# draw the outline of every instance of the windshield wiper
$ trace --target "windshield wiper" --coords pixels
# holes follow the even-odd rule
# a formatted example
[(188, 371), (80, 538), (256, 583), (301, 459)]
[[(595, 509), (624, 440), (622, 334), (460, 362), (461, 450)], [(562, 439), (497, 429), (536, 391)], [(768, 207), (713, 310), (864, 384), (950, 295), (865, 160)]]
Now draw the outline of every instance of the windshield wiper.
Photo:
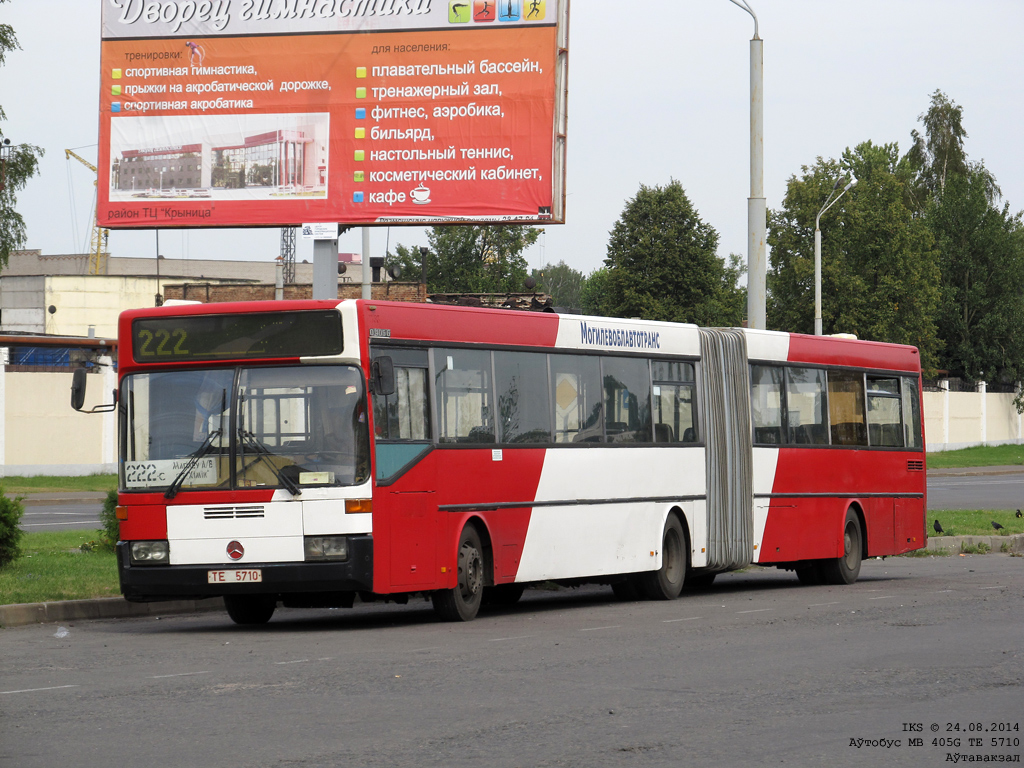
[[(252, 449), (257, 457), (256, 461), (263, 460), (267, 464), (282, 486), (294, 496), (301, 495), (301, 489), (296, 482), (281, 472), (271, 459), (274, 454), (250, 432), (240, 427), (238, 434), (242, 444)], [(256, 463), (255, 460), (249, 467), (245, 467), (244, 472)]]
[(173, 499), (179, 491), (181, 486), (186, 478), (202, 457), (209, 453), (213, 447), (213, 441), (223, 433), (219, 429), (211, 432), (200, 447), (190, 455), (189, 460), (172, 482), (164, 494), (166, 499)]

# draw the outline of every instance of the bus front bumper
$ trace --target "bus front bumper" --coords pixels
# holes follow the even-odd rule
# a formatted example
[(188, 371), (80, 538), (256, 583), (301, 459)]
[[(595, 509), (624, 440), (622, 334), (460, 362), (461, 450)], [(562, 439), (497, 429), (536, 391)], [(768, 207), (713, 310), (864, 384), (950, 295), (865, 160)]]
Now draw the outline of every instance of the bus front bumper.
[[(348, 536), (348, 559), (337, 562), (307, 562), (224, 564), (152, 566), (131, 565), (129, 555), (129, 542), (117, 542), (117, 556), (121, 591), (127, 601), (140, 602), (193, 599), (249, 594), (279, 594), (373, 591), (373, 545), (371, 536)], [(211, 573), (236, 570), (260, 571), (260, 582), (211, 583)]]

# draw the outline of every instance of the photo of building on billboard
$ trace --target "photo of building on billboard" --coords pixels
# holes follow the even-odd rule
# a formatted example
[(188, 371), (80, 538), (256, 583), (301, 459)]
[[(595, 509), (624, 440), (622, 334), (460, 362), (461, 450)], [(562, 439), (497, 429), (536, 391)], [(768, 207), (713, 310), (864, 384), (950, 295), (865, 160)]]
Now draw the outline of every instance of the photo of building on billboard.
[(311, 221), (363, 224), (487, 222), (559, 223), (564, 220), (566, 131), (568, 1), (477, 3), (412, 0), (407, 3), (294, 3), (271, 0), (257, 4), (164, 4), (167, 13), (148, 13), (148, 3), (104, 0), (100, 87), (98, 220), (103, 227), (193, 226), (197, 227), (294, 226)]
[(112, 123), (110, 146), (110, 201), (147, 199), (276, 200), (327, 197), (329, 157), (329, 113), (310, 114), (209, 115), (200, 120), (190, 116), (125, 117)]

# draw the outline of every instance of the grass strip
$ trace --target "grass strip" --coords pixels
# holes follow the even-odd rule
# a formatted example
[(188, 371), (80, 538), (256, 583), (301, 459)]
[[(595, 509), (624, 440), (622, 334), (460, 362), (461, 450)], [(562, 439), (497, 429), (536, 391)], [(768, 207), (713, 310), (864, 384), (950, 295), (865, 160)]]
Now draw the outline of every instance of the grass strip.
[(990, 466), (1011, 466), (1024, 465), (1024, 445), (1002, 445), (1000, 446), (981, 446), (952, 451), (936, 452), (927, 454), (927, 465), (928, 469), (947, 468), (964, 468)]
[(10, 494), (69, 492), (104, 492), (117, 487), (118, 482), (116, 474), (97, 474), (88, 476), (70, 477), (48, 476), (22, 477), (16, 477), (10, 476), (0, 479), (4, 492)]
[[(929, 510), (926, 528), (929, 536), (1006, 536), (1024, 533), (1024, 518), (1015, 518), (1015, 511), (997, 510)], [(943, 529), (943, 533), (937, 533), (932, 525), (937, 519)], [(991, 525), (993, 521), (1003, 525), (1003, 530), (997, 530)]]
[(82, 551), (82, 544), (99, 540), (100, 531), (74, 530), (70, 531), (25, 533), (21, 543), (22, 557), (0, 570), (0, 604), (30, 603), (117, 596), (120, 594), (115, 553), (107, 551)]

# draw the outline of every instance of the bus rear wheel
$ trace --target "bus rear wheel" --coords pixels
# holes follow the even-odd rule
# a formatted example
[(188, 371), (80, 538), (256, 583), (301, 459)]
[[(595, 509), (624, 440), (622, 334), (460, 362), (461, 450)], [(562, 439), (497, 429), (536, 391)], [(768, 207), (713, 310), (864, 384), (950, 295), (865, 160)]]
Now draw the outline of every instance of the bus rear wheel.
[(822, 576), (827, 583), (836, 585), (851, 584), (857, 580), (860, 570), (863, 538), (859, 520), (854, 510), (849, 510), (847, 514), (844, 526), (844, 553), (842, 557), (824, 561), (821, 566)]
[(648, 598), (659, 600), (675, 600), (681, 593), (689, 564), (688, 549), (686, 538), (679, 520), (674, 514), (670, 514), (666, 521), (663, 533), (662, 554), (662, 565), (658, 570), (642, 574), (640, 578), (643, 591)]
[(241, 625), (255, 625), (267, 623), (275, 612), (277, 601), (276, 596), (270, 595), (235, 595), (224, 597), (225, 606), (228, 614), (234, 623)]
[(483, 549), (479, 535), (473, 525), (466, 525), (460, 537), (457, 554), (457, 586), (453, 589), (440, 590), (432, 593), (432, 603), (435, 611), (443, 621), (469, 621), (475, 618), (481, 606), (484, 589), (484, 566)]

